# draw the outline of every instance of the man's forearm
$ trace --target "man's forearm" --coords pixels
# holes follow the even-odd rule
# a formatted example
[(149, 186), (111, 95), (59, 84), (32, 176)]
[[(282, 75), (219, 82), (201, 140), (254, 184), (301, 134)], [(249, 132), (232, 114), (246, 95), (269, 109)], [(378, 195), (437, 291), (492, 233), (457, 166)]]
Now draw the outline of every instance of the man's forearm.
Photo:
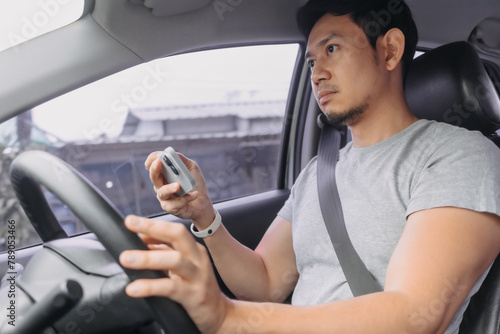
[(443, 314), (436, 314), (432, 317), (427, 317), (421, 313), (426, 305), (419, 305), (401, 293), (395, 292), (381, 292), (343, 301), (314, 306), (300, 307), (288, 305), (268, 303), (253, 303), (237, 301), (233, 301), (230, 309), (222, 326), (216, 334), (243, 333), (284, 333), (288, 334), (325, 333), (360, 333), (364, 334), (377, 333), (393, 333), (398, 334), (421, 333), (442, 333), (446, 328), (447, 319), (443, 322)]
[(216, 267), (224, 282), (233, 294), (239, 299), (255, 301), (269, 301), (270, 299), (268, 275), (264, 264), (260, 257), (257, 253), (241, 244), (230, 235), (222, 224), (215, 234), (204, 239), (205, 243), (209, 250)]

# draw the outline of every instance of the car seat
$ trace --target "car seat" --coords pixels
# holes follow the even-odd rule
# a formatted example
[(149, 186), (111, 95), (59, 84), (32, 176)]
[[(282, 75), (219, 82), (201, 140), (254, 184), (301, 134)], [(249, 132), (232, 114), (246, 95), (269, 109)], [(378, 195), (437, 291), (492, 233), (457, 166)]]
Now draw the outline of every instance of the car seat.
[[(455, 42), (437, 48), (425, 53), (414, 60), (405, 83), (406, 95), (410, 108), (417, 117), (445, 122), (472, 130), (477, 130), (500, 146), (500, 140), (496, 132), (500, 129), (500, 99), (495, 87), (486, 70), (485, 66), (472, 46), (465, 42)], [(500, 255), (495, 261), (490, 271), (480, 289), (472, 298), (460, 326), (459, 334), (500, 334)]]

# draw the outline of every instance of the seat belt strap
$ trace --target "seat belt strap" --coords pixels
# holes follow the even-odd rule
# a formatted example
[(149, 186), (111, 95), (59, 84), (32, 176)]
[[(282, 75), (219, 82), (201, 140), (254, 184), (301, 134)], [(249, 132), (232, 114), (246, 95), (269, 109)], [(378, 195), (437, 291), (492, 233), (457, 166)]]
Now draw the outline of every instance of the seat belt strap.
[(375, 292), (382, 291), (381, 287), (368, 270), (351, 243), (346, 227), (336, 181), (335, 172), (341, 146), (341, 130), (323, 120), (323, 128), (320, 139), (317, 162), (317, 179), (320, 207), (329, 235), (337, 256), (350, 288), (354, 296), (358, 296)]

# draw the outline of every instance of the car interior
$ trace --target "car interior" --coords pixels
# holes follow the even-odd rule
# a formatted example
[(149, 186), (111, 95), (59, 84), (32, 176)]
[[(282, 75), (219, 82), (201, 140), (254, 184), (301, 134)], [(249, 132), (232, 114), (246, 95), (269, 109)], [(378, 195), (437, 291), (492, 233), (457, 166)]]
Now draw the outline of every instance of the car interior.
[[(131, 299), (123, 291), (130, 279), (164, 276), (164, 272), (124, 270), (117, 262), (119, 254), (125, 249), (146, 249), (138, 237), (125, 229), (122, 221), (127, 214), (147, 215), (153, 219), (179, 222), (189, 228), (190, 222), (165, 213), (158, 206), (143, 164), (148, 152), (171, 146), (198, 162), (211, 188), (212, 199), (228, 231), (245, 246), (254, 249), (290, 193), (291, 186), (309, 160), (317, 154), (321, 130), (316, 121), (320, 112), (313, 95), (308, 67), (304, 64), (305, 40), (298, 31), (295, 14), (306, 0), (194, 0), (189, 2), (180, 0), (81, 0), (75, 21), (29, 40), (27, 33), (60, 16), (69, 1), (55, 0), (36, 3), (34, 11), (18, 19), (18, 30), (1, 31), (12, 44), (0, 51), (0, 155), (0, 218), (0, 304), (3, 311), (11, 304), (12, 276), (15, 283), (16, 329), (9, 325), (8, 313), (0, 322), (0, 333), (194, 333), (198, 330), (181, 306), (165, 298)], [(500, 147), (500, 2), (489, 0), (468, 1), (464, 0), (407, 0), (419, 30), (418, 52), (405, 83), (406, 96), (412, 112), (419, 117), (444, 122), (480, 132)], [(500, 334), (500, 262), (498, 256), (480, 290), (472, 298), (460, 327), (460, 334)], [(119, 123), (86, 109), (86, 105), (107, 94), (101, 80), (142, 66), (146, 65), (125, 89), (131, 99), (116, 91), (104, 100), (107, 109), (119, 106)], [(48, 130), (50, 126), (68, 128), (83, 122), (79, 114), (96, 117), (97, 122), (87, 128), (97, 135), (60, 139)], [(215, 97), (226, 67), (242, 86), (223, 96), (224, 106)], [(287, 67), (273, 75), (284, 82), (283, 88), (250, 65), (252, 56), (263, 60), (255, 66)], [(60, 100), (97, 82), (97, 88), (67, 107)], [(168, 105), (158, 103), (156, 96), (185, 85), (187, 93), (175, 93)], [(44, 116), (59, 106), (59, 116), (42, 126)], [(168, 66), (168, 75), (156, 61), (186, 59)], [(252, 71), (262, 76), (261, 81), (247, 82)], [(197, 100), (204, 88), (210, 93), (206, 100)], [(219, 276), (221, 291), (233, 297)], [(221, 62), (204, 64), (201, 59), (213, 57)], [(265, 94), (276, 88), (281, 97)], [(117, 135), (105, 135), (110, 128), (117, 129)], [(208, 75), (200, 74), (204, 67), (211, 67)], [(165, 91), (156, 91), (156, 86), (168, 85)], [(217, 52), (230, 52), (227, 59)]]

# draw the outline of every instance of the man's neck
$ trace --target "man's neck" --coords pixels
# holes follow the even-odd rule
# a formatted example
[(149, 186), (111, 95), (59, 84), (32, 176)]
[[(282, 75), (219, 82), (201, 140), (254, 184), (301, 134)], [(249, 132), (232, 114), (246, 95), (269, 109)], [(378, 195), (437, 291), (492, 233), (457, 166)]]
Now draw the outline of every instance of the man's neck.
[(359, 120), (350, 126), (354, 147), (358, 148), (371, 146), (380, 142), (402, 131), (418, 120), (416, 116), (412, 114), (404, 98), (387, 105), (381, 105), (366, 111)]

